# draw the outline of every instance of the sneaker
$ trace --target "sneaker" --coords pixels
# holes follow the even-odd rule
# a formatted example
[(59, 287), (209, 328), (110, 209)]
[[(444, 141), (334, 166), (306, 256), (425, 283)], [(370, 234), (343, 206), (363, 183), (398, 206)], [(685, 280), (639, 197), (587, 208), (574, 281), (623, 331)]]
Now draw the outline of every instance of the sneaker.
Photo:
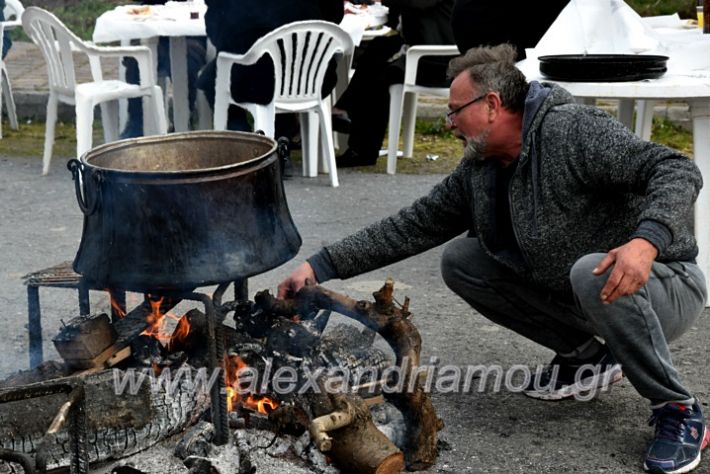
[(697, 400), (692, 406), (675, 403), (669, 403), (659, 408), (654, 409), (648, 425), (655, 426), (655, 437), (648, 449), (644, 466), (646, 470), (654, 473), (673, 474), (688, 473), (700, 464), (701, 456), (701, 451), (706, 448), (710, 439), (710, 433), (705, 427), (700, 405)]
[(532, 379), (523, 393), (532, 398), (553, 401), (573, 397), (581, 399), (590, 399), (600, 392), (608, 390), (611, 385), (620, 381), (623, 377), (621, 365), (616, 362), (606, 347), (599, 354), (588, 359), (566, 358), (557, 355), (544, 369), (533, 374)]

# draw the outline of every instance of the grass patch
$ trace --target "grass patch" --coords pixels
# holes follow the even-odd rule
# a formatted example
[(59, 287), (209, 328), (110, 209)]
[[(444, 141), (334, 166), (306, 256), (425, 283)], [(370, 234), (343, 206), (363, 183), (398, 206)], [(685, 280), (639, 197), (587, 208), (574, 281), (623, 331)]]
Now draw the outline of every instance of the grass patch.
[[(29, 121), (20, 123), (18, 130), (12, 130), (5, 119), (2, 126), (1, 156), (13, 156), (36, 157), (41, 161), (43, 154), (45, 127), (44, 122)], [(73, 123), (66, 123), (57, 121), (55, 128), (55, 138), (53, 150), (53, 157), (73, 157), (76, 153), (76, 130)], [(94, 145), (103, 143), (102, 130), (99, 123), (94, 123), (93, 140)]]

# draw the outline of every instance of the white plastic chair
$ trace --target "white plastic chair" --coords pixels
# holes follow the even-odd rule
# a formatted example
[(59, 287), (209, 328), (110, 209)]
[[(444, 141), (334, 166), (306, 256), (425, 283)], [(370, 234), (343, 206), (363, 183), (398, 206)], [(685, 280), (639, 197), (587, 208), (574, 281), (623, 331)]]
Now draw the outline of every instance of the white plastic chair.
[[(320, 147), (324, 159), (322, 163), (330, 172), (331, 186), (338, 187), (338, 180), (335, 159), (329, 101), (320, 97), (327, 66), (331, 58), (338, 53), (343, 55), (342, 59), (349, 69), (354, 47), (351, 37), (336, 24), (318, 20), (291, 22), (262, 37), (244, 54), (239, 55), (223, 52), (219, 53), (217, 60), (217, 73), (215, 92), (214, 129), (226, 130), (228, 106), (232, 104), (246, 109), (254, 118), (254, 129), (263, 130), (267, 136), (274, 137), (275, 113), (300, 112), (304, 175), (317, 176), (318, 136), (320, 132)], [(274, 64), (275, 78), (275, 90), (273, 100), (270, 104), (236, 103), (231, 96), (231, 69), (234, 64), (252, 65), (265, 54), (269, 54)]]
[[(0, 80), (2, 91), (0, 94), (0, 115), (2, 110), (2, 102), (4, 98), (9, 122), (12, 129), (18, 129), (18, 123), (13, 95), (10, 81), (4, 61), (0, 57)], [(24, 11), (24, 7), (19, 0), (6, 0), (5, 6), (3, 10), (5, 21), (0, 22), (0, 39), (5, 31), (21, 26), (21, 16)], [(0, 121), (0, 139), (2, 137), (1, 119)]]
[[(92, 147), (93, 108), (100, 103), (105, 142), (118, 139), (118, 99), (148, 96), (151, 100), (154, 133), (165, 134), (167, 129), (161, 89), (155, 84), (154, 71), (150, 50), (142, 46), (112, 47), (99, 47), (81, 40), (50, 12), (36, 7), (28, 7), (22, 15), (23, 29), (40, 49), (47, 64), (49, 79), (49, 92), (43, 162), (43, 175), (48, 173), (53, 147), (58, 101), (75, 105), (77, 142), (77, 158)], [(125, 56), (134, 57), (138, 63), (141, 84), (136, 85), (117, 80), (102, 80), (101, 58), (117, 58)], [(85, 53), (89, 60), (93, 82), (76, 83), (73, 52)]]
[(448, 97), (450, 88), (442, 87), (429, 87), (416, 85), (417, 72), (420, 59), (425, 56), (454, 56), (459, 55), (459, 49), (454, 45), (420, 45), (411, 47), (407, 50), (404, 83), (390, 86), (390, 99), (387, 174), (395, 174), (401, 121), (404, 115), (404, 139), (403, 156), (411, 157), (413, 153), (414, 135), (418, 94), (423, 93), (436, 96)]

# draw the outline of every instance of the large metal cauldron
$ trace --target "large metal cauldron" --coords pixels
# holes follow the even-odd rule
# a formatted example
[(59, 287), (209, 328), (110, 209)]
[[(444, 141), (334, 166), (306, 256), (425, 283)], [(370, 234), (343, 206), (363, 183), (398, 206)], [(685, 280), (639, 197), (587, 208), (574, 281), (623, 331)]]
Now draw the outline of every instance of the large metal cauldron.
[(302, 242), (290, 215), (284, 193), (276, 141), (250, 132), (210, 132), (185, 133), (141, 138), (98, 146), (68, 165), (74, 177), (79, 205), (85, 215), (81, 243), (72, 267), (94, 288), (115, 288), (142, 292), (181, 291), (205, 285), (236, 280), (267, 271), (294, 257)]

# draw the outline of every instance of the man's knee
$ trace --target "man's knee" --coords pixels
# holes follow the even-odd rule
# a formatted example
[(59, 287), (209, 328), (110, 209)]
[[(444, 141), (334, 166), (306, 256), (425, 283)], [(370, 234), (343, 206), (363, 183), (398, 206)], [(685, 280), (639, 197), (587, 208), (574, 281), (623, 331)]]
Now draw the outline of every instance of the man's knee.
[(602, 253), (594, 253), (583, 256), (575, 262), (570, 271), (570, 279), (573, 291), (578, 300), (584, 304), (587, 304), (596, 301), (600, 302), (599, 297), (601, 291), (607, 280), (610, 270), (600, 275), (593, 274), (593, 270), (597, 267), (606, 254)]

